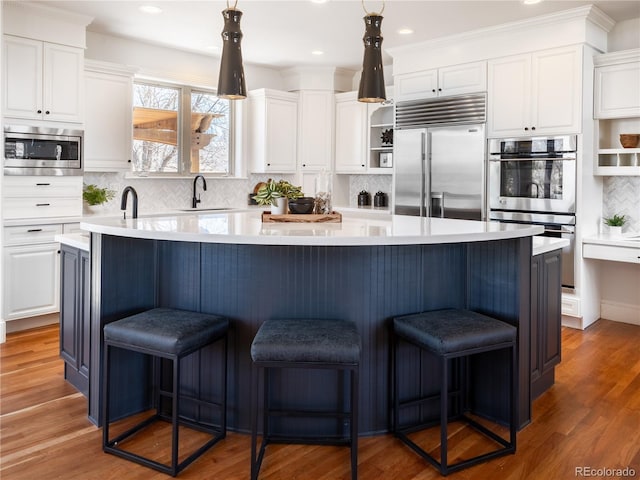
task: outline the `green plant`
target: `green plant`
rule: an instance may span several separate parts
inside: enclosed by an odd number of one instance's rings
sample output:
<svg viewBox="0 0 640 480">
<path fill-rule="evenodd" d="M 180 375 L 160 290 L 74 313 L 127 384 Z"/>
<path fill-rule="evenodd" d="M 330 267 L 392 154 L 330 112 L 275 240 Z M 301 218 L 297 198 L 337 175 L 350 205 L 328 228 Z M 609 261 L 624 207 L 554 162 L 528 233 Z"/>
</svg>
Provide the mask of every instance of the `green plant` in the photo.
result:
<svg viewBox="0 0 640 480">
<path fill-rule="evenodd" d="M 100 205 L 105 203 L 114 198 L 116 193 L 115 191 L 107 188 L 101 188 L 94 184 L 85 185 L 83 187 L 83 198 L 86 203 L 91 206 Z"/>
<path fill-rule="evenodd" d="M 611 226 L 623 226 L 626 221 L 625 216 L 625 215 L 620 216 L 614 213 L 613 217 L 605 218 L 604 221 L 606 225 Z"/>
<path fill-rule="evenodd" d="M 274 205 L 277 198 L 285 197 L 289 199 L 294 199 L 304 197 L 300 186 L 295 186 L 285 180 L 281 180 L 277 182 L 270 180 L 261 186 L 253 198 L 260 205 Z"/>
</svg>

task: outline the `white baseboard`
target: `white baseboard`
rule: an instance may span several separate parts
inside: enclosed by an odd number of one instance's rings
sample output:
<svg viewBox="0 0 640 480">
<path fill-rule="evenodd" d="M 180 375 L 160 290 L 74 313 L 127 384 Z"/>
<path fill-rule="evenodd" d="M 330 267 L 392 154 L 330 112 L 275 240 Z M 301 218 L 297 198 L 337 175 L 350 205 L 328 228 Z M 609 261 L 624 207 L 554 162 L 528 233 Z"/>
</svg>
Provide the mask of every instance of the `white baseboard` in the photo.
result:
<svg viewBox="0 0 640 480">
<path fill-rule="evenodd" d="M 601 318 L 614 321 L 632 324 L 636 325 L 640 325 L 640 306 L 638 305 L 627 304 L 618 302 L 605 301 L 601 301 Z"/>
<path fill-rule="evenodd" d="M 11 333 L 53 324 L 60 322 L 59 321 L 59 313 L 54 313 L 52 314 L 47 314 L 38 316 L 12 320 L 6 323 L 6 333 Z"/>
<path fill-rule="evenodd" d="M 578 317 L 566 315 L 563 314 L 561 317 L 561 325 L 567 327 L 582 330 L 584 329 L 582 322 L 583 321 L 582 317 Z"/>
</svg>

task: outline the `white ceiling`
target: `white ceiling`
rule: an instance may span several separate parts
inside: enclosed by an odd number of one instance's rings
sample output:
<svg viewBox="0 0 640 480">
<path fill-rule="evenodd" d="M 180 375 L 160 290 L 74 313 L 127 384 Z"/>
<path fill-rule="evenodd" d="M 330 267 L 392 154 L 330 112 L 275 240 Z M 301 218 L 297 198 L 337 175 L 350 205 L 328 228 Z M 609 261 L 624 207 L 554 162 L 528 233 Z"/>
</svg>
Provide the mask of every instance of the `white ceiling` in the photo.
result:
<svg viewBox="0 0 640 480">
<path fill-rule="evenodd" d="M 243 33 L 242 49 L 245 62 L 280 67 L 303 66 L 332 66 L 359 69 L 362 61 L 364 24 L 362 19 L 365 14 L 361 0 L 333 0 L 320 4 L 307 0 L 239 0 L 237 8 L 243 12 L 241 26 Z M 227 7 L 227 1 L 157 0 L 94 0 L 72 1 L 45 0 L 34 2 L 90 16 L 95 19 L 87 29 L 91 31 L 138 39 L 157 44 L 213 55 L 220 55 L 222 23 L 221 11 Z M 383 49 L 409 44 L 591 4 L 596 5 L 617 22 L 640 17 L 640 0 L 613 1 L 547 0 L 535 5 L 524 5 L 521 0 L 481 1 L 386 0 L 382 30 L 384 38 Z M 162 13 L 155 15 L 141 13 L 137 8 L 141 5 L 153 5 L 162 8 Z M 383 4 L 381 0 L 367 0 L 363 3 L 369 11 L 379 11 Z M 409 26 L 415 32 L 410 35 L 399 35 L 398 29 Z M 310 54 L 315 49 L 325 53 L 318 56 Z M 390 57 L 385 54 L 385 63 L 390 62 Z"/>
</svg>

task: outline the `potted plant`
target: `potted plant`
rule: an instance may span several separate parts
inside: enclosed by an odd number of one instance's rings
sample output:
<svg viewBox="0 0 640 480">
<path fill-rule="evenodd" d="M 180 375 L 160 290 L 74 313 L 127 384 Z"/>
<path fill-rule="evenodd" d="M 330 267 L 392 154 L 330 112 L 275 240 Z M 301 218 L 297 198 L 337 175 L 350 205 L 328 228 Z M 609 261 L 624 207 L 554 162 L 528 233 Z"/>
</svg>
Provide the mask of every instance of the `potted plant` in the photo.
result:
<svg viewBox="0 0 640 480">
<path fill-rule="evenodd" d="M 620 236 L 622 233 L 622 228 L 626 221 L 625 215 L 619 215 L 615 214 L 611 217 L 604 219 L 605 224 L 608 226 L 609 234 L 613 236 Z"/>
<path fill-rule="evenodd" d="M 253 199 L 260 205 L 271 205 L 271 214 L 283 214 L 287 213 L 287 200 L 301 198 L 303 194 L 300 186 L 296 186 L 285 180 L 276 181 L 270 180 L 260 187 Z"/>
<path fill-rule="evenodd" d="M 106 188 L 101 188 L 94 184 L 84 184 L 83 187 L 83 194 L 82 192 L 83 199 L 89 207 L 97 207 L 102 205 L 106 203 L 114 198 L 116 193 L 114 190 Z M 96 209 L 89 208 L 90 211 L 95 211 Z"/>
</svg>

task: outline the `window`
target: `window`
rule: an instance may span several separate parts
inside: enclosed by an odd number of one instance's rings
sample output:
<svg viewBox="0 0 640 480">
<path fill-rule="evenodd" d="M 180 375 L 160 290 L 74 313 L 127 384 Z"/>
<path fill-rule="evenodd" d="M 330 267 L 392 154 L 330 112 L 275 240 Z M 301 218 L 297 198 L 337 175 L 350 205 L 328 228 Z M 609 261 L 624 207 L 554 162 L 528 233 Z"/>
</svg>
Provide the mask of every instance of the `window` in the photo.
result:
<svg viewBox="0 0 640 480">
<path fill-rule="evenodd" d="M 231 106 L 228 100 L 218 98 L 213 92 L 193 89 L 189 87 L 135 82 L 134 87 L 133 112 L 133 170 L 141 174 L 171 174 L 186 175 L 194 173 L 227 174 L 232 173 L 230 147 Z"/>
</svg>

